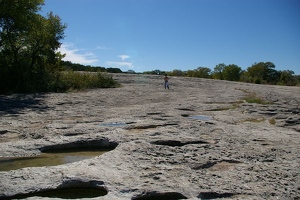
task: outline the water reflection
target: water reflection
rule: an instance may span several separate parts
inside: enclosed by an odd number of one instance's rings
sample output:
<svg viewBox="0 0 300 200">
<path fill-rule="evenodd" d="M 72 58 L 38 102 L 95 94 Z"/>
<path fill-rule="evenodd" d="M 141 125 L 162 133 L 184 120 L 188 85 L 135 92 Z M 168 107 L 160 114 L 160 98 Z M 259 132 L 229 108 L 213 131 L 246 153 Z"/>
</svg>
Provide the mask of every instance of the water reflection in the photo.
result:
<svg viewBox="0 0 300 200">
<path fill-rule="evenodd" d="M 15 158 L 17 157 L 9 158 L 0 158 L 0 171 L 5 171 L 14 170 L 27 167 L 32 167 L 53 166 L 60 165 L 74 162 L 95 157 L 107 152 L 112 149 L 83 150 L 75 151 L 72 149 L 67 149 L 63 150 L 58 150 L 51 152 L 46 153 L 42 153 L 41 155 L 34 157 L 21 157 Z"/>
</svg>

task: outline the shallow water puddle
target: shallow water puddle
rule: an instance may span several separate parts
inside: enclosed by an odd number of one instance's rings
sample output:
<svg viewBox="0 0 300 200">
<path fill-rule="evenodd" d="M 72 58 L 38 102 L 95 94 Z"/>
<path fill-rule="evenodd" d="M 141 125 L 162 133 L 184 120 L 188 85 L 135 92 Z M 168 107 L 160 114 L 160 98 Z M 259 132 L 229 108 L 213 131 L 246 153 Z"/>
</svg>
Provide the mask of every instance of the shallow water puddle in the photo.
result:
<svg viewBox="0 0 300 200">
<path fill-rule="evenodd" d="M 201 115 L 197 115 L 195 116 L 190 116 L 189 118 L 200 120 L 204 121 L 208 121 L 214 119 L 210 116 Z"/>
<path fill-rule="evenodd" d="M 34 167 L 53 166 L 65 164 L 83 160 L 86 159 L 92 158 L 100 155 L 113 149 L 95 149 L 87 150 L 63 149 L 59 149 L 61 150 L 57 150 L 50 152 L 46 153 L 42 153 L 42 154 L 35 157 L 16 157 L 4 158 L 0 158 L 0 171 L 5 171 L 14 170 L 27 167 Z"/>
</svg>

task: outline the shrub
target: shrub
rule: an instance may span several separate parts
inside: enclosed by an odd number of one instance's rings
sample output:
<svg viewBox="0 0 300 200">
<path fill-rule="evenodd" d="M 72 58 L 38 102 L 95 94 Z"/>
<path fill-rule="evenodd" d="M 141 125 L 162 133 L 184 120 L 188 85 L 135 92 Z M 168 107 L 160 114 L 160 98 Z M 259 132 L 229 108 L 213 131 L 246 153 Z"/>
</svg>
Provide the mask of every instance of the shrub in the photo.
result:
<svg viewBox="0 0 300 200">
<path fill-rule="evenodd" d="M 264 104 L 271 104 L 271 102 L 265 100 L 260 97 L 259 97 L 254 93 L 249 93 L 244 99 L 247 103 L 251 103 Z"/>
<path fill-rule="evenodd" d="M 276 120 L 274 118 L 270 118 L 272 119 L 269 119 L 269 123 L 273 125 L 274 125 L 276 124 Z"/>
<path fill-rule="evenodd" d="M 96 88 L 102 88 L 117 87 L 119 84 L 110 76 L 106 74 L 100 73 L 102 72 L 92 73 L 79 72 L 69 71 L 64 71 L 56 74 L 55 80 L 53 82 L 53 86 L 51 90 L 57 92 L 61 92 L 77 90 L 82 90 Z"/>
</svg>

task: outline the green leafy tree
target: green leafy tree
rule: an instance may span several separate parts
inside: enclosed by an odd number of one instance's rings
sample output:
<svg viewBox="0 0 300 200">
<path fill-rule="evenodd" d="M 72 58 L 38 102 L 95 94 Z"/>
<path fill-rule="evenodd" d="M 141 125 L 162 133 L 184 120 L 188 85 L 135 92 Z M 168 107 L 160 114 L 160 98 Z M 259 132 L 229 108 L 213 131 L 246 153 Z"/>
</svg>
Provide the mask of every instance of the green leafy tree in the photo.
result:
<svg viewBox="0 0 300 200">
<path fill-rule="evenodd" d="M 278 81 L 280 77 L 280 73 L 278 73 L 275 69 L 275 65 L 271 62 L 258 62 L 260 63 L 255 63 L 250 67 L 247 70 L 246 75 L 252 80 L 250 81 L 258 84 L 263 83 L 274 84 Z"/>
<path fill-rule="evenodd" d="M 187 76 L 191 77 L 206 78 L 210 78 L 211 76 L 211 69 L 206 67 L 198 67 L 197 69 L 193 70 L 188 70 L 187 72 Z"/>
<path fill-rule="evenodd" d="M 280 75 L 280 79 L 278 83 L 276 84 L 282 85 L 295 86 L 297 84 L 296 80 L 294 76 L 294 71 L 288 70 L 282 70 L 284 71 L 279 71 Z"/>
<path fill-rule="evenodd" d="M 64 70 L 68 70 L 81 71 L 100 72 L 106 72 L 106 69 L 104 67 L 96 66 L 84 65 L 76 63 L 72 63 L 71 61 L 61 61 L 61 65 L 62 65 Z"/>
<path fill-rule="evenodd" d="M 246 70 L 242 70 L 240 76 L 240 81 L 242 82 L 251 83 L 252 82 L 251 78 L 247 75 L 247 71 Z"/>
<path fill-rule="evenodd" d="M 171 73 L 170 71 L 170 75 L 175 76 L 185 76 L 185 74 L 182 70 L 174 69 Z"/>
<path fill-rule="evenodd" d="M 154 70 L 153 69 L 152 74 L 158 75 L 162 75 L 164 72 L 158 69 Z"/>
<path fill-rule="evenodd" d="M 63 24 L 62 25 L 60 17 L 50 12 L 47 17 L 41 16 L 38 12 L 44 4 L 44 0 L 1 0 L 0 3 L 0 84 L 0 93 L 13 92 L 22 92 L 45 91 L 49 89 L 51 80 L 60 67 L 60 62 L 63 57 L 57 50 L 61 44 L 59 41 L 64 38 L 64 30 L 67 26 Z"/>
<path fill-rule="evenodd" d="M 122 73 L 122 70 L 118 68 L 108 68 L 107 67 L 106 72 L 113 73 Z"/>
<path fill-rule="evenodd" d="M 212 73 L 212 77 L 215 79 L 223 80 L 224 79 L 223 75 L 223 71 L 226 66 L 224 63 L 219 63 L 221 64 L 216 65 L 213 72 Z"/>
<path fill-rule="evenodd" d="M 211 69 L 206 67 L 198 67 L 196 71 L 197 77 L 204 78 L 211 78 Z"/>
<path fill-rule="evenodd" d="M 187 69 L 186 76 L 191 77 L 195 77 L 195 70 L 188 70 Z"/>
<path fill-rule="evenodd" d="M 296 75 L 295 74 L 294 79 L 296 83 L 296 86 L 300 86 L 300 75 Z"/>
<path fill-rule="evenodd" d="M 147 71 L 143 72 L 143 74 L 158 75 L 162 75 L 167 73 L 167 72 L 159 70 L 160 69 L 155 69 L 157 70 Z"/>
<path fill-rule="evenodd" d="M 134 74 L 135 74 L 137 73 L 133 70 L 129 70 L 125 73 Z"/>
<path fill-rule="evenodd" d="M 222 71 L 223 77 L 225 80 L 234 81 L 239 81 L 240 79 L 240 77 L 242 70 L 241 68 L 234 64 L 229 64 L 231 65 L 228 65 L 223 68 L 223 73 Z"/>
<path fill-rule="evenodd" d="M 248 67 L 246 72 L 246 76 L 249 77 L 250 81 L 251 82 L 259 84 L 262 83 L 264 70 L 261 66 L 262 65 L 260 65 L 256 63 L 255 63 L 250 67 Z"/>
</svg>

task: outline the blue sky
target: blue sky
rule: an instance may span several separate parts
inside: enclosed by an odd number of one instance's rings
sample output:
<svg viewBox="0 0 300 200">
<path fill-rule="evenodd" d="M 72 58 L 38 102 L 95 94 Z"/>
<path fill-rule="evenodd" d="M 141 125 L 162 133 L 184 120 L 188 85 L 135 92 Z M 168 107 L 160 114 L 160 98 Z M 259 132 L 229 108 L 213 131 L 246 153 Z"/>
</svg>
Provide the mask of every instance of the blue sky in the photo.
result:
<svg viewBox="0 0 300 200">
<path fill-rule="evenodd" d="M 132 70 L 139 72 L 155 70 L 170 71 L 175 69 L 186 70 L 207 67 L 213 70 L 216 65 L 220 63 L 237 65 L 244 70 L 256 62 L 273 62 L 276 66 L 275 70 L 293 70 L 296 74 L 300 74 L 300 0 L 294 0 L 45 0 L 45 5 L 41 8 L 44 14 L 51 11 L 61 17 L 63 23 L 67 23 L 66 36 L 60 49 L 61 53 L 66 53 L 65 60 L 87 65 L 119 68 L 123 71 Z"/>
</svg>

